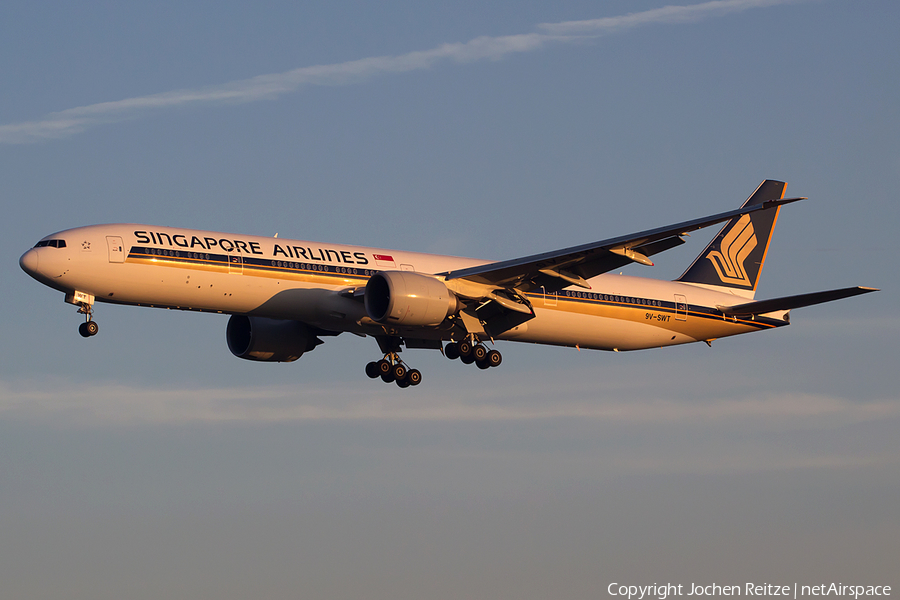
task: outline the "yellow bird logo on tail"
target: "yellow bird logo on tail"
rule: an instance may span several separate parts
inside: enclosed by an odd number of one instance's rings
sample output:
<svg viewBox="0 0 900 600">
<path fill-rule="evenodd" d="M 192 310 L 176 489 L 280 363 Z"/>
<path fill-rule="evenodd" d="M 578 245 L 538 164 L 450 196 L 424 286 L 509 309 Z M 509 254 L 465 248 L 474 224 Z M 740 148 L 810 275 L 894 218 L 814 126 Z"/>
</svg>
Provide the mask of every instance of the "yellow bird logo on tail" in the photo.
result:
<svg viewBox="0 0 900 600">
<path fill-rule="evenodd" d="M 722 282 L 727 284 L 754 287 L 747 273 L 744 263 L 757 245 L 757 238 L 749 215 L 743 215 L 723 238 L 720 244 L 721 251 L 711 251 L 707 255 Z"/>
</svg>

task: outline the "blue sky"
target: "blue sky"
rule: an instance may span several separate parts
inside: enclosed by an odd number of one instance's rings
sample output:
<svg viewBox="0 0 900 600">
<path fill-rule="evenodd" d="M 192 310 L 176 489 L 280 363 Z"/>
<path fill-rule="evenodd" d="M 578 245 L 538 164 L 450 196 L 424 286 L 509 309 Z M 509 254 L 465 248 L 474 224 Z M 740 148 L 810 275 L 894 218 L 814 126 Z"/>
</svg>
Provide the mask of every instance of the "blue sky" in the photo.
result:
<svg viewBox="0 0 900 600">
<path fill-rule="evenodd" d="M 712 1 L 675 8 L 650 0 L 625 2 L 283 3 L 5 3 L 0 10 L 0 187 L 4 209 L 0 280 L 7 305 L 0 365 L 0 579 L 15 598 L 336 598 L 602 598 L 609 582 L 850 582 L 897 584 L 900 475 L 897 277 L 892 244 L 900 218 L 900 79 L 897 75 L 899 6 L 892 1 Z M 405 357 L 426 376 L 422 387 L 404 392 L 365 379 L 363 365 L 377 356 L 375 341 L 340 335 L 291 365 L 254 364 L 231 357 L 224 342 L 225 317 L 100 305 L 98 338 L 80 339 L 74 308 L 19 270 L 18 256 L 49 232 L 85 224 L 127 221 L 504 259 L 622 234 L 737 207 L 764 177 L 786 180 L 789 194 L 810 197 L 782 210 L 758 292 L 761 298 L 855 285 L 880 287 L 878 294 L 795 311 L 791 328 L 702 345 L 618 354 L 504 344 L 502 368 L 482 373 L 422 350 Z M 628 274 L 675 279 L 715 232 L 707 231 Z"/>
</svg>

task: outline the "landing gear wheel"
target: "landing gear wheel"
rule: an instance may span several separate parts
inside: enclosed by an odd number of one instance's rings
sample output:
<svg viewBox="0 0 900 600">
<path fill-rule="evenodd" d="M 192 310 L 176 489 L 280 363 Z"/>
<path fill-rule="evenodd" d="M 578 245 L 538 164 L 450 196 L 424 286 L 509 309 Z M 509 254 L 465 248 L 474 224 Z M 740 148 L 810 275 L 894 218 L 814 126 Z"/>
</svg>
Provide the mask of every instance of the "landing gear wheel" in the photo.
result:
<svg viewBox="0 0 900 600">
<path fill-rule="evenodd" d="M 410 385 L 415 386 L 420 384 L 422 380 L 422 376 L 419 370 L 415 369 L 412 369 L 407 372 L 406 380 Z"/>
<path fill-rule="evenodd" d="M 397 364 L 392 367 L 391 375 L 394 379 L 399 382 L 405 380 L 407 373 L 407 369 L 401 364 Z"/>
<path fill-rule="evenodd" d="M 460 357 L 459 344 L 452 342 L 447 344 L 444 350 L 445 356 L 449 359 L 453 360 Z"/>
<path fill-rule="evenodd" d="M 462 355 L 460 356 L 460 360 L 465 364 L 471 364 L 476 361 L 475 360 L 471 353 L 467 355 Z"/>
<path fill-rule="evenodd" d="M 476 361 L 476 366 L 480 369 L 484 370 L 490 368 L 491 365 L 486 361 L 488 360 L 479 360 L 481 361 Z"/>
<path fill-rule="evenodd" d="M 458 350 L 460 358 L 464 359 L 470 357 L 472 353 L 473 349 L 473 344 L 466 340 L 458 343 Z"/>
<path fill-rule="evenodd" d="M 480 344 L 475 346 L 472 351 L 472 355 L 476 362 L 483 362 L 488 352 L 486 348 Z"/>
<path fill-rule="evenodd" d="M 81 336 L 86 338 L 91 337 L 95 335 L 99 332 L 99 327 L 97 323 L 93 321 L 87 321 L 79 326 L 79 332 Z"/>
<path fill-rule="evenodd" d="M 500 352 L 496 350 L 490 350 L 487 354 L 485 361 L 490 367 L 496 367 L 500 365 L 502 361 L 502 356 Z"/>
<path fill-rule="evenodd" d="M 370 378 L 374 379 L 380 376 L 380 374 L 378 362 L 373 361 L 368 363 L 367 362 L 365 369 L 366 375 Z"/>
<path fill-rule="evenodd" d="M 382 359 L 376 363 L 380 377 L 386 383 L 390 383 L 394 381 L 392 365 L 388 360 Z"/>
<path fill-rule="evenodd" d="M 398 387 L 402 388 L 406 388 L 410 386 L 410 382 L 406 379 L 401 379 L 403 380 L 397 380 L 396 383 Z"/>
</svg>

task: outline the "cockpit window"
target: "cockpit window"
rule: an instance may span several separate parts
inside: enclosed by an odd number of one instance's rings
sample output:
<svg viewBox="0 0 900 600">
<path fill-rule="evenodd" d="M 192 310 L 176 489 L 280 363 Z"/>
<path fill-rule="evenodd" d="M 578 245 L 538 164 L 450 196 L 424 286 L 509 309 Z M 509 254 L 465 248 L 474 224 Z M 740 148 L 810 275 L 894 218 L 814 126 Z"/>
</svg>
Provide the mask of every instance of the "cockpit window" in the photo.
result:
<svg viewBox="0 0 900 600">
<path fill-rule="evenodd" d="M 45 247 L 66 248 L 66 241 L 62 239 L 52 239 L 50 240 L 43 240 L 38 242 L 34 247 Z"/>
</svg>

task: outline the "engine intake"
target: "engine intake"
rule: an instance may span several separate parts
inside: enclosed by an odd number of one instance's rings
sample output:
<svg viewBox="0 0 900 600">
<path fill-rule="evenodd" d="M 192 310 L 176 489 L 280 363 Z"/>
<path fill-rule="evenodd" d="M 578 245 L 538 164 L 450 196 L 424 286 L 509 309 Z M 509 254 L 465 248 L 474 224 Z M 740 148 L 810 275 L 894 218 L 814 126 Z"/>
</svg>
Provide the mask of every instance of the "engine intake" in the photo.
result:
<svg viewBox="0 0 900 600">
<path fill-rule="evenodd" d="M 367 283 L 364 297 L 366 312 L 371 319 L 377 323 L 411 326 L 437 326 L 448 316 L 456 313 L 462 306 L 459 300 L 446 286 L 443 282 L 432 277 L 408 271 L 381 271 L 372 276 Z"/>
<path fill-rule="evenodd" d="M 237 357 L 249 360 L 271 362 L 291 362 L 301 357 L 304 352 L 310 351 L 323 341 L 319 340 L 306 324 L 298 321 L 273 319 L 240 315 L 233 315 L 229 320 L 226 331 L 226 337 L 229 350 Z"/>
</svg>

